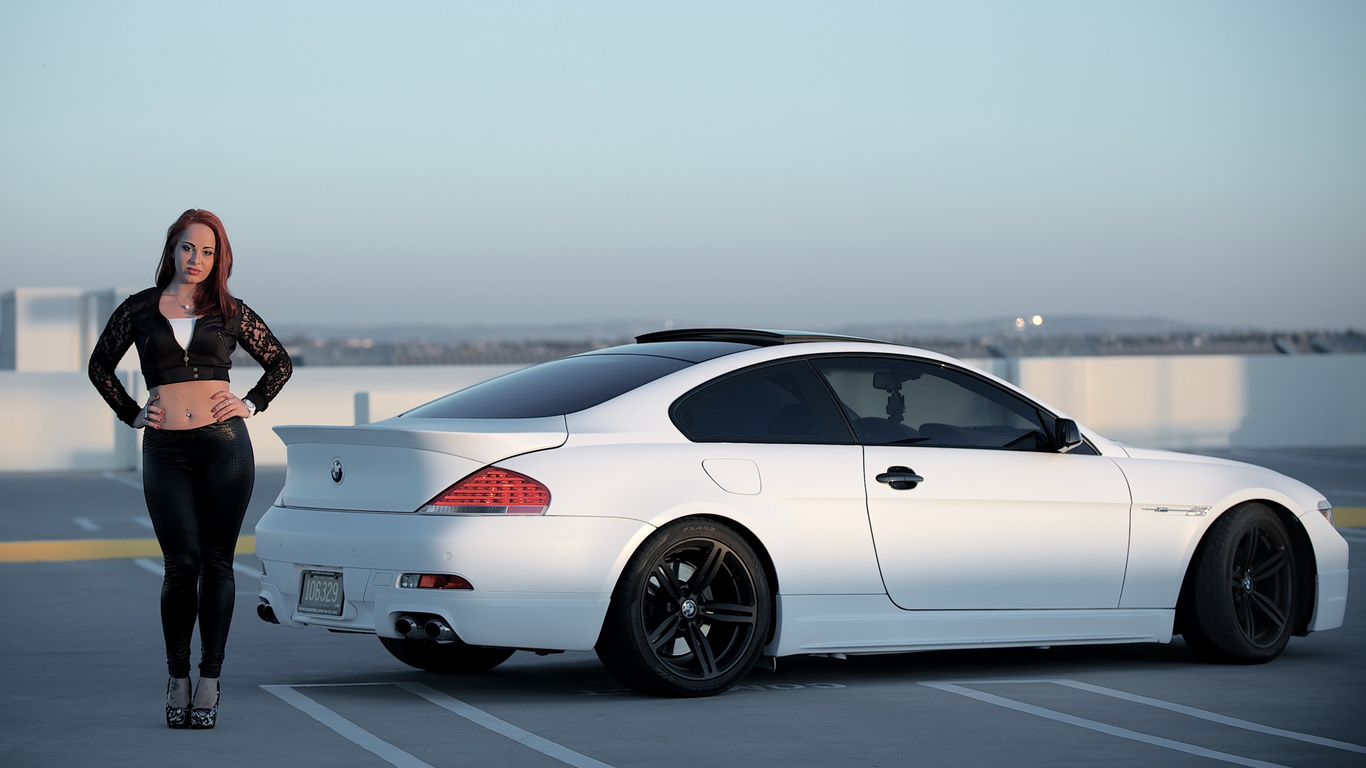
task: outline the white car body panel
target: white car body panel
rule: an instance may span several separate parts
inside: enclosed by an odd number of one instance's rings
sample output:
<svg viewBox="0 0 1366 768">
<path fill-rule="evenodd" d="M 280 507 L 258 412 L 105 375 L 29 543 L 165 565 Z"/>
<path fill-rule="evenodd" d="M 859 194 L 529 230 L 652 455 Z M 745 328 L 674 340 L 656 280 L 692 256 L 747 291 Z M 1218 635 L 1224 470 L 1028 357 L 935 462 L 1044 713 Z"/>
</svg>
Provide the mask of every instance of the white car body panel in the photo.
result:
<svg viewBox="0 0 1366 768">
<path fill-rule="evenodd" d="M 1114 610 L 908 611 L 897 608 L 884 596 L 779 596 L 780 630 L 766 651 L 771 656 L 819 653 L 879 653 L 974 648 L 1149 642 L 1170 642 L 1174 610 Z"/>
<path fill-rule="evenodd" d="M 867 445 L 865 478 L 869 509 L 880 565 L 889 594 L 899 607 L 910 610 L 1051 609 L 1116 608 L 1120 603 L 1129 537 L 1130 496 L 1123 473 L 1107 457 L 1008 451 Z M 926 479 L 913 489 L 896 490 L 874 478 L 894 465 L 907 466 Z"/>
<path fill-rule="evenodd" d="M 1133 529 L 1129 568 L 1121 608 L 1146 608 L 1175 605 L 1187 567 L 1201 538 L 1222 512 L 1246 501 L 1265 501 L 1285 508 L 1307 528 L 1313 527 L 1314 517 L 1325 523 L 1328 541 L 1314 541 L 1320 587 L 1318 603 L 1328 600 L 1345 605 L 1346 588 L 1333 586 L 1330 574 L 1346 570 L 1347 544 L 1315 510 L 1322 495 L 1309 486 L 1264 468 L 1233 461 L 1169 452 L 1125 447 L 1132 457 L 1115 460 L 1128 478 L 1134 497 Z"/>
<path fill-rule="evenodd" d="M 1315 554 L 1317 567 L 1317 588 L 1313 614 L 1307 628 L 1310 632 L 1337 628 L 1342 626 L 1345 618 L 1349 577 L 1349 547 L 1346 541 L 1324 517 L 1317 513 L 1305 514 L 1300 518 L 1310 539 Z"/>
<path fill-rule="evenodd" d="M 468 643 L 586 651 L 595 643 L 622 553 L 632 551 L 653 529 L 639 521 L 617 518 L 487 516 L 447 516 L 342 512 L 272 508 L 257 526 L 257 552 L 265 566 L 261 593 L 277 608 L 280 622 L 293 626 L 315 626 L 396 636 L 392 626 L 402 612 L 442 615 Z M 296 612 L 304 570 L 341 571 L 344 575 L 345 611 L 340 618 Z M 402 589 L 396 583 L 402 573 L 454 573 L 473 583 L 474 591 Z"/>
<path fill-rule="evenodd" d="M 282 426 L 275 429 L 287 446 L 288 473 L 282 500 L 288 507 L 399 512 L 412 512 L 464 476 L 498 460 L 526 452 L 551 448 L 563 444 L 567 436 L 563 416 L 541 419 L 393 420 L 358 426 Z M 342 481 L 334 481 L 331 470 L 334 461 L 341 461 Z"/>
<path fill-rule="evenodd" d="M 769 445 L 712 443 L 576 445 L 577 436 L 558 451 L 531 454 L 500 462 L 500 466 L 535 477 L 556 491 L 546 517 L 561 515 L 602 515 L 628 517 L 657 528 L 684 517 L 700 515 L 727 519 L 752 532 L 771 557 L 783 592 L 802 594 L 886 594 L 875 558 L 861 479 L 862 453 L 858 445 Z M 740 452 L 757 467 L 763 490 L 758 494 L 735 494 L 718 487 L 703 466 L 711 458 L 733 459 Z M 582 482 L 586 472 L 613 484 L 613 493 L 605 500 L 596 484 Z M 607 588 L 614 583 L 626 561 L 622 559 Z"/>
<path fill-rule="evenodd" d="M 266 568 L 261 593 L 282 623 L 397 636 L 393 624 L 401 613 L 441 615 L 468 644 L 585 651 L 595 644 L 615 586 L 632 556 L 652 533 L 684 517 L 706 516 L 744 532 L 772 566 L 777 612 L 768 654 L 885 652 L 947 648 L 1170 641 L 1182 578 L 1201 538 L 1222 513 L 1245 500 L 1262 500 L 1290 511 L 1314 547 L 1318 589 L 1308 630 L 1331 629 L 1343 622 L 1347 587 L 1347 544 L 1315 510 L 1322 494 L 1273 472 L 1239 463 L 1126 447 L 1080 428 L 1100 456 L 921 447 L 691 442 L 671 422 L 667 406 L 696 387 L 732 370 L 797 354 L 901 354 L 966 367 L 942 355 L 883 344 L 819 342 L 751 349 L 700 362 L 575 414 L 534 419 L 393 419 L 359 427 L 276 427 L 290 452 L 286 488 L 257 526 L 257 551 Z M 418 515 L 413 511 L 464 476 L 493 463 L 533 478 L 550 489 L 551 503 L 543 516 Z M 340 618 L 296 611 L 304 570 L 341 571 L 346 602 Z M 453 573 L 469 579 L 474 590 L 412 590 L 396 585 L 402 573 Z M 916 489 L 899 492 L 873 479 L 892 465 L 909 466 L 927 479 Z M 346 477 L 336 484 L 329 473 L 332 460 L 341 459 Z M 1011 384 L 979 372 L 1003 388 L 1039 403 Z"/>
</svg>

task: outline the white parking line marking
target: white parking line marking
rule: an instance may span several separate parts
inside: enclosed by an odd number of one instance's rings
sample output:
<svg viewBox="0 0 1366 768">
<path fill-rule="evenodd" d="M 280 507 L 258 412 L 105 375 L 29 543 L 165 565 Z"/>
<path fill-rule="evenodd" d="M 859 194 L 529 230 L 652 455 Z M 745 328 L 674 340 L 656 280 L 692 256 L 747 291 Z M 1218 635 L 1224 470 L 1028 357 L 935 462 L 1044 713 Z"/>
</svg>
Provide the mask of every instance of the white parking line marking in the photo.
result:
<svg viewBox="0 0 1366 768">
<path fill-rule="evenodd" d="M 136 558 L 133 562 L 140 567 L 158 576 L 164 576 L 164 564 L 159 564 L 148 558 Z"/>
<path fill-rule="evenodd" d="M 110 472 L 102 473 L 105 478 L 136 489 L 140 491 L 144 489 L 140 481 L 134 480 L 128 477 Z"/>
<path fill-rule="evenodd" d="M 397 768 L 435 768 L 429 764 L 418 759 L 408 753 L 377 737 L 287 685 L 262 685 L 263 689 L 303 712 L 356 745 L 374 754 Z"/>
<path fill-rule="evenodd" d="M 1233 727 L 1360 754 L 1366 754 L 1366 746 L 1321 737 L 1267 726 L 1182 705 L 1071 680 L 1052 680 L 1056 684 L 1158 708 Z"/>
<path fill-rule="evenodd" d="M 550 757 L 577 768 L 612 768 L 606 764 L 571 750 L 557 743 L 538 736 L 441 692 L 419 683 L 404 682 L 396 684 L 403 689 L 472 722 Z"/>
<path fill-rule="evenodd" d="M 295 689 L 306 688 L 340 688 L 376 686 L 393 686 L 398 684 L 393 682 L 382 682 L 355 682 L 294 684 L 281 687 L 287 687 Z"/>
<path fill-rule="evenodd" d="M 149 517 L 140 516 L 136 516 L 131 518 L 136 523 L 145 527 L 150 530 L 154 530 L 153 524 Z"/>
<path fill-rule="evenodd" d="M 96 531 L 100 530 L 98 525 L 96 524 L 88 518 L 82 517 L 73 518 L 73 522 L 85 530 L 90 531 Z"/>
<path fill-rule="evenodd" d="M 263 689 L 275 695 L 347 739 L 400 768 L 434 768 L 428 764 L 382 740 L 296 690 L 300 688 L 323 687 L 327 688 L 390 685 L 406 691 L 478 725 L 552 758 L 577 768 L 613 768 L 611 766 L 576 752 L 555 742 L 540 737 L 455 698 L 419 683 L 394 682 L 264 685 Z"/>
<path fill-rule="evenodd" d="M 234 571 L 238 573 L 259 581 L 260 577 L 260 573 L 259 569 L 254 569 L 238 561 L 234 561 L 233 565 Z"/>
<path fill-rule="evenodd" d="M 922 685 L 1002 707 L 1117 737 L 1251 768 L 1288 768 L 1281 765 L 1216 751 L 1186 743 L 1142 733 L 1078 717 L 967 688 L 957 684 L 942 682 L 921 682 Z M 1055 683 L 1055 680 L 961 681 L 967 684 L 1031 683 Z"/>
</svg>

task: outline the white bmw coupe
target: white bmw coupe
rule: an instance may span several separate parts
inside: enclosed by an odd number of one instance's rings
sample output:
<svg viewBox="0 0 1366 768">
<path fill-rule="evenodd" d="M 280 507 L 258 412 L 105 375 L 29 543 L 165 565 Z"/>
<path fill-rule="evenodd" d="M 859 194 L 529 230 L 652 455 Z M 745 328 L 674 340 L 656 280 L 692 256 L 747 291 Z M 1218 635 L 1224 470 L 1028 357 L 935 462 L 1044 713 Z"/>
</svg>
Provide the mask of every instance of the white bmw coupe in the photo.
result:
<svg viewBox="0 0 1366 768">
<path fill-rule="evenodd" d="M 466 673 L 488 671 L 517 651 L 594 650 L 613 675 L 638 692 L 675 696 L 712 696 L 737 684 L 764 656 L 889 653 L 933 649 L 1170 641 L 1175 633 L 1203 660 L 1254 664 L 1274 659 L 1292 636 L 1341 626 L 1346 606 L 1349 551 L 1322 493 L 1270 470 L 1234 462 L 1125 446 L 1103 438 L 1002 380 L 932 352 L 845 336 L 704 328 L 647 334 L 636 343 L 553 360 L 469 387 L 385 421 L 359 426 L 282 426 L 275 429 L 289 448 L 285 489 L 256 527 L 256 551 L 264 567 L 258 614 L 282 625 L 374 634 L 398 660 L 428 671 Z"/>
</svg>

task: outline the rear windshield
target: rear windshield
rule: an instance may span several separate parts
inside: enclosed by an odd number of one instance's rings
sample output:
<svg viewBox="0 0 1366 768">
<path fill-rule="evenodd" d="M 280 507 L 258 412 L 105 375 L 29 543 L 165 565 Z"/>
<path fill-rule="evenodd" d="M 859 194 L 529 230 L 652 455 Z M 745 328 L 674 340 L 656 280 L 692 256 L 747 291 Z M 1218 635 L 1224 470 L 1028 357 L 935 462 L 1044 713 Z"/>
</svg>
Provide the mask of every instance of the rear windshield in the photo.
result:
<svg viewBox="0 0 1366 768">
<path fill-rule="evenodd" d="M 573 413 L 591 407 L 692 364 L 682 360 L 636 354 L 599 354 L 563 358 L 522 369 L 451 394 L 404 413 L 404 417 L 427 418 L 534 418 Z"/>
</svg>

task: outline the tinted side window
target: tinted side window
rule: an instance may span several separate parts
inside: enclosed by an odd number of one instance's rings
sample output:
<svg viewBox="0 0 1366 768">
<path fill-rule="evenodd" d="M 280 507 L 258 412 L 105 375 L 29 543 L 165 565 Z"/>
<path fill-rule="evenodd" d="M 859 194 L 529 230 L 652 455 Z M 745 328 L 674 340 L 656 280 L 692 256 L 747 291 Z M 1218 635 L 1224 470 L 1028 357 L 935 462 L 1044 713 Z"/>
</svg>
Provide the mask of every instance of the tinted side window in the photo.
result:
<svg viewBox="0 0 1366 768">
<path fill-rule="evenodd" d="M 685 435 L 698 442 L 829 443 L 851 443 L 852 439 L 829 394 L 808 364 L 803 361 L 769 366 L 742 372 L 709 383 L 680 399 L 670 413 L 674 422 Z"/>
<path fill-rule="evenodd" d="M 531 418 L 568 414 L 592 407 L 658 378 L 691 365 L 687 361 L 636 354 L 595 354 L 563 358 L 519 370 L 469 387 L 406 412 L 403 416 L 425 418 Z"/>
<path fill-rule="evenodd" d="M 1021 450 L 1051 450 L 1050 427 L 1052 421 L 1031 404 L 985 380 L 948 366 L 901 358 L 851 357 L 847 358 L 816 358 L 812 362 L 833 389 L 860 442 L 867 444 L 893 444 L 944 447 L 1002 448 Z"/>
</svg>

